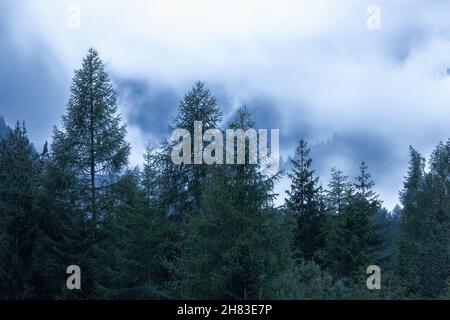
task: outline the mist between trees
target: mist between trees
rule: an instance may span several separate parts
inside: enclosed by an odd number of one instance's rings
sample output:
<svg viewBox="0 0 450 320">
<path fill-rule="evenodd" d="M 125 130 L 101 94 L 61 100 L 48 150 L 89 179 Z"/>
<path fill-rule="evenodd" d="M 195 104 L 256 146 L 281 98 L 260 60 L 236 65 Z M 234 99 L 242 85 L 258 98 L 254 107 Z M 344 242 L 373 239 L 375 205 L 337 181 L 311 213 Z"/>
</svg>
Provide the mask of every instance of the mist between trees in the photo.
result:
<svg viewBox="0 0 450 320">
<path fill-rule="evenodd" d="M 258 134 L 254 128 L 240 129 L 227 129 L 225 134 L 219 129 L 209 129 L 204 133 L 202 132 L 203 124 L 201 121 L 194 121 L 194 136 L 193 140 L 188 129 L 177 129 L 172 133 L 171 140 L 177 144 L 172 147 L 171 158 L 173 163 L 177 165 L 190 165 L 194 164 L 198 165 L 205 164 L 211 165 L 216 164 L 223 165 L 225 162 L 229 165 L 242 165 L 247 164 L 258 165 L 261 171 L 268 175 L 276 175 L 279 171 L 279 162 L 280 158 L 279 147 L 279 129 L 271 129 L 271 136 L 270 153 L 267 139 L 268 133 L 268 129 L 260 129 Z M 224 149 L 224 135 L 226 142 L 226 146 Z M 195 146 L 192 153 L 192 144 Z"/>
<path fill-rule="evenodd" d="M 146 149 L 141 167 L 132 168 L 127 164 L 131 146 L 125 141 L 126 128 L 118 112 L 116 94 L 97 52 L 91 48 L 74 76 L 66 112 L 59 127 L 55 128 L 51 144 L 36 152 L 27 137 L 25 125 L 19 123 L 0 141 L 0 299 L 349 299 L 445 299 L 449 296 L 450 254 L 450 141 L 438 143 L 428 162 L 414 149 L 410 149 L 410 164 L 400 196 L 402 206 L 388 213 L 377 194 L 367 166 L 362 162 L 359 176 L 351 179 L 336 167 L 327 186 L 321 186 L 314 171 L 308 143 L 300 139 L 290 172 L 267 175 L 262 171 L 260 162 L 237 164 L 175 164 L 170 156 L 175 143 L 169 139 L 162 141 L 159 150 Z M 213 94 L 199 81 L 183 98 L 170 129 L 182 129 L 194 136 L 194 122 L 201 122 L 204 131 L 218 128 L 222 120 L 222 113 Z M 282 174 L 288 174 L 291 182 L 284 207 L 274 207 L 274 185 Z M 242 106 L 226 128 L 247 130 L 254 127 L 251 114 Z M 381 290 L 369 290 L 366 286 L 367 268 L 372 265 L 381 267 Z M 81 291 L 66 288 L 67 266 L 79 266 L 81 273 Z"/>
</svg>

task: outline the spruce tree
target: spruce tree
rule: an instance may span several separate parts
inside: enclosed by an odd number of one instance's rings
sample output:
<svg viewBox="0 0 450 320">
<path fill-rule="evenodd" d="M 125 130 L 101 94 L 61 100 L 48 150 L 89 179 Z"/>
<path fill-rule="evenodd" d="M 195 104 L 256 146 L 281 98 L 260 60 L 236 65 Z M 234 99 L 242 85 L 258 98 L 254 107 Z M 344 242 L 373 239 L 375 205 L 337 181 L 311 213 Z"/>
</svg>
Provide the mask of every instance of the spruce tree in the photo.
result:
<svg viewBox="0 0 450 320">
<path fill-rule="evenodd" d="M 326 193 L 326 198 L 327 212 L 332 215 L 336 215 L 339 216 L 342 212 L 344 205 L 345 207 L 346 198 L 351 186 L 348 180 L 348 176 L 345 176 L 343 172 L 336 168 L 331 168 L 331 176 Z"/>
<path fill-rule="evenodd" d="M 179 107 L 178 112 L 170 129 L 184 129 L 188 131 L 192 137 L 191 142 L 191 164 L 173 165 L 169 156 L 174 145 L 166 142 L 163 146 L 166 155 L 165 159 L 167 163 L 164 165 L 168 175 L 165 180 L 171 180 L 176 188 L 173 192 L 175 199 L 175 203 L 170 204 L 177 210 L 188 212 L 199 206 L 202 195 L 202 181 L 208 173 L 208 166 L 204 164 L 195 164 L 196 150 L 194 147 L 194 122 L 202 122 L 201 134 L 210 129 L 218 129 L 222 118 L 222 113 L 219 108 L 216 99 L 206 87 L 205 83 L 201 82 L 197 82 L 181 101 Z M 204 144 L 202 144 L 196 152 L 203 153 Z"/>
<path fill-rule="evenodd" d="M 350 248 L 350 254 L 354 257 L 351 259 L 352 264 L 349 268 L 349 272 L 365 271 L 369 265 L 378 264 L 378 256 L 383 244 L 383 237 L 380 228 L 375 219 L 377 214 L 381 207 L 381 202 L 378 195 L 373 189 L 375 185 L 368 170 L 368 167 L 365 162 L 362 162 L 360 168 L 360 175 L 357 176 L 354 186 L 355 192 L 345 217 L 346 224 L 346 228 L 352 234 L 348 248 Z"/>
<path fill-rule="evenodd" d="M 202 201 L 201 215 L 192 216 L 190 220 L 190 231 L 187 237 L 184 256 L 180 260 L 180 274 L 177 286 L 184 297 L 206 299 L 251 299 L 270 298 L 274 296 L 271 285 L 276 277 L 290 265 L 290 251 L 289 232 L 282 227 L 281 220 L 273 208 L 273 198 L 272 189 L 274 181 L 259 172 L 259 166 L 247 163 L 240 165 L 226 165 L 210 168 L 214 172 L 203 180 L 205 191 Z M 231 128 L 240 128 L 246 130 L 254 125 L 247 110 L 241 108 L 237 113 L 235 120 L 228 126 Z"/>
<path fill-rule="evenodd" d="M 420 252 L 419 244 L 421 240 L 419 239 L 424 239 L 422 224 L 424 218 L 423 197 L 423 192 L 425 177 L 425 159 L 414 149 L 410 146 L 410 159 L 408 172 L 405 180 L 403 189 L 400 193 L 400 197 L 403 208 L 399 223 L 398 253 L 397 262 L 397 271 L 405 289 L 405 293 L 409 295 L 417 294 L 420 290 L 420 282 L 419 273 L 420 265 L 418 252 Z"/>
<path fill-rule="evenodd" d="M 411 148 L 411 154 L 410 167 L 400 196 L 404 207 L 400 218 L 399 225 L 400 230 L 399 237 L 397 264 L 397 273 L 404 288 L 407 296 L 415 298 L 441 298 L 446 296 L 448 288 L 447 284 L 449 272 L 449 196 L 449 175 L 450 143 L 440 143 L 433 152 L 430 159 L 430 172 L 425 172 L 425 161 L 418 152 Z"/>
<path fill-rule="evenodd" d="M 430 187 L 429 191 L 431 200 L 430 206 L 433 208 L 427 211 L 427 215 L 429 223 L 429 237 L 426 238 L 428 247 L 427 249 L 429 257 L 427 267 L 428 271 L 427 280 L 427 285 L 424 292 L 426 297 L 438 298 L 447 297 L 448 293 L 448 282 L 450 279 L 450 138 L 446 143 L 440 142 L 433 152 L 430 159 L 430 173 L 427 180 Z"/>
<path fill-rule="evenodd" d="M 293 171 L 289 176 L 292 181 L 290 190 L 287 191 L 288 197 L 286 201 L 287 208 L 292 211 L 296 218 L 295 247 L 297 249 L 299 257 L 308 260 L 315 259 L 324 245 L 324 230 L 325 216 L 323 210 L 321 210 L 321 201 L 320 197 L 321 191 L 318 185 L 318 180 L 312 168 L 312 160 L 310 157 L 310 149 L 307 143 L 302 139 L 299 143 L 296 153 L 296 158 L 291 160 L 293 167 Z"/>
<path fill-rule="evenodd" d="M 419 292 L 422 297 L 435 299 L 447 296 L 449 272 L 450 265 L 449 260 L 449 236 L 450 202 L 449 198 L 450 188 L 450 143 L 445 144 L 440 142 L 433 152 L 430 158 L 430 171 L 426 173 L 423 193 L 421 198 L 423 205 L 423 219 L 420 224 L 423 234 L 423 238 L 415 239 L 419 244 L 419 254 L 418 258 L 419 270 Z"/>
<path fill-rule="evenodd" d="M 381 203 L 373 189 L 374 184 L 368 171 L 367 165 L 363 162 L 360 167 L 360 174 L 357 178 L 352 188 L 347 188 L 345 199 L 345 204 L 340 215 L 333 218 L 329 221 L 325 248 L 323 252 L 323 258 L 324 264 L 329 272 L 336 278 L 348 278 L 357 281 L 363 277 L 368 266 L 379 263 L 379 255 L 383 242 L 381 228 L 376 221 L 376 216 L 380 208 Z"/>
</svg>

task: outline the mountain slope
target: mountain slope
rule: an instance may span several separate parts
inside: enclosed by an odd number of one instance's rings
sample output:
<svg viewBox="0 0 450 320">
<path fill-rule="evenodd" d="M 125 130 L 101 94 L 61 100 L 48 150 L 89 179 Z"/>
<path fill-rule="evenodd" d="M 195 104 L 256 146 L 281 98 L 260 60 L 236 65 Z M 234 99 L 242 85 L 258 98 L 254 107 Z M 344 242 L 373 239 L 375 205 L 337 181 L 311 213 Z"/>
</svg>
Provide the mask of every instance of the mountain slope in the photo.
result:
<svg viewBox="0 0 450 320">
<path fill-rule="evenodd" d="M 0 138 L 4 138 L 6 136 L 10 129 L 6 124 L 3 117 L 0 116 Z"/>
</svg>

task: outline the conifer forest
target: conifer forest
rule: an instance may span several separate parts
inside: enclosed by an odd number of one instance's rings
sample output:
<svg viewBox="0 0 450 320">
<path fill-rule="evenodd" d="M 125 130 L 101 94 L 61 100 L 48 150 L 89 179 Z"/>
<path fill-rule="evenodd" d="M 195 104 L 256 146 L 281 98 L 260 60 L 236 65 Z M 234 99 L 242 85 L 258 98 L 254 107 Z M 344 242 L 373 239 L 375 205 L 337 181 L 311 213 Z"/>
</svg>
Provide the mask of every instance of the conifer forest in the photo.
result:
<svg viewBox="0 0 450 320">
<path fill-rule="evenodd" d="M 436 141 L 434 149 L 427 159 L 413 146 L 409 147 L 409 167 L 404 173 L 403 187 L 398 191 L 399 203 L 393 210 L 386 209 L 366 160 L 361 158 L 357 176 L 347 173 L 337 166 L 329 168 L 331 179 L 320 177 L 316 170 L 310 142 L 302 136 L 295 137 L 298 142 L 286 167 L 273 174 L 265 174 L 259 161 L 214 163 L 174 162 L 172 158 L 174 143 L 170 136 L 164 137 L 157 146 L 148 145 L 139 165 L 131 165 L 129 157 L 133 146 L 127 140 L 127 123 L 119 111 L 118 92 L 104 62 L 95 49 L 90 49 L 75 69 L 65 112 L 55 124 L 52 136 L 42 149 L 30 141 L 26 123 L 19 119 L 15 126 L 0 125 L 0 300 L 175 300 L 179 299 L 232 300 L 373 300 L 448 299 L 450 295 L 450 140 Z M 179 105 L 168 130 L 180 129 L 195 136 L 194 123 L 201 123 L 203 131 L 218 128 L 225 138 L 227 129 L 239 128 L 245 131 L 258 126 L 254 112 L 243 106 L 228 117 L 207 82 L 198 81 L 179 100 Z M 282 177 L 290 181 L 281 205 L 274 201 L 279 197 L 274 188 Z M 209 143 L 206 139 L 197 148 L 189 143 L 187 158 L 193 158 L 196 151 L 206 149 Z M 252 141 L 250 136 L 245 135 L 245 153 L 240 155 L 249 160 Z M 80 284 L 70 276 L 78 272 L 81 276 Z"/>
</svg>

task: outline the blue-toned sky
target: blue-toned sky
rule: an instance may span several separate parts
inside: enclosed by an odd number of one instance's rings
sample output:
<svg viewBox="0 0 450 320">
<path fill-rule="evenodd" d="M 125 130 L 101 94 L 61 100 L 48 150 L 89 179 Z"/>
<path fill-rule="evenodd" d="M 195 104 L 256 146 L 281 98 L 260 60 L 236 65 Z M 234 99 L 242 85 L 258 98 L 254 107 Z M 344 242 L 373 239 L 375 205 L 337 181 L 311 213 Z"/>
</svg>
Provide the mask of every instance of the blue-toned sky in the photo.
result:
<svg viewBox="0 0 450 320">
<path fill-rule="evenodd" d="M 167 127 L 180 99 L 195 81 L 203 80 L 217 96 L 226 116 L 244 102 L 252 111 L 259 128 L 280 128 L 282 154 L 285 159 L 293 152 L 299 137 L 305 137 L 312 145 L 315 167 L 326 185 L 329 167 L 338 166 L 353 176 L 360 161 L 367 160 L 387 208 L 395 206 L 407 166 L 409 144 L 413 145 L 426 156 L 439 141 L 450 137 L 450 77 L 444 76 L 450 65 L 450 1 L 426 0 L 383 0 L 376 1 L 354 0 L 277 0 L 220 0 L 0 0 L 0 114 L 10 126 L 17 120 L 25 120 L 32 140 L 38 147 L 51 138 L 52 128 L 59 123 L 65 108 L 72 74 L 91 45 L 96 48 L 106 62 L 120 97 L 120 110 L 128 125 L 128 138 L 133 145 L 132 164 L 140 163 L 145 143 L 149 141 L 155 144 L 168 133 Z M 374 3 L 381 9 L 381 30 L 369 30 L 366 23 L 368 18 L 367 8 Z M 280 192 L 287 187 L 289 181 L 283 180 L 277 188 Z M 76 28 L 76 13 L 80 9 L 80 28 Z"/>
</svg>

